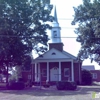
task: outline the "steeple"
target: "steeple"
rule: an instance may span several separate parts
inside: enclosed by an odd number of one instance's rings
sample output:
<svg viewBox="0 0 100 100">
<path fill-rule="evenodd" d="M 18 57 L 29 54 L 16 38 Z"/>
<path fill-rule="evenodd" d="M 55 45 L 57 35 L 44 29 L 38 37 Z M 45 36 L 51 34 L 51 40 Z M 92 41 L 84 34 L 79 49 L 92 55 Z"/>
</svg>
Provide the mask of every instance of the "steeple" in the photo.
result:
<svg viewBox="0 0 100 100">
<path fill-rule="evenodd" d="M 60 36 L 61 38 L 60 33 L 60 31 L 61 27 L 60 29 L 57 16 L 56 7 L 55 5 L 53 9 L 53 15 L 54 13 L 53 17 L 54 15 L 54 21 L 52 23 L 51 36 L 51 42 L 54 43 L 61 43 L 61 39 Z"/>
<path fill-rule="evenodd" d="M 53 10 L 54 14 L 53 17 L 54 15 L 54 20 L 52 24 L 52 27 L 59 27 L 59 25 L 57 15 L 56 6 L 54 6 Z"/>
<path fill-rule="evenodd" d="M 54 21 L 58 23 L 57 13 L 56 10 L 56 6 L 54 6 Z"/>
<path fill-rule="evenodd" d="M 57 15 L 56 6 L 54 6 L 53 11 L 54 16 L 53 14 L 54 18 L 54 20 L 52 24 L 51 35 L 51 39 L 50 40 L 51 42 L 49 44 L 49 49 L 55 48 L 56 49 L 60 51 L 63 51 L 63 43 L 61 41 L 61 37 L 60 32 L 61 28 L 59 26 Z"/>
</svg>

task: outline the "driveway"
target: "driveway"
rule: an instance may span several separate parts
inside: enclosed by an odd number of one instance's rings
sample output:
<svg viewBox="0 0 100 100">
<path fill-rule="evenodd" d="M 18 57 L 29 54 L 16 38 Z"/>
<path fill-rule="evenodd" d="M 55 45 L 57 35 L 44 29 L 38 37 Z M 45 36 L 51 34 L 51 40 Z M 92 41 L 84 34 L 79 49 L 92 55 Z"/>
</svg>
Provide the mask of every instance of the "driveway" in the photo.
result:
<svg viewBox="0 0 100 100">
<path fill-rule="evenodd" d="M 47 88 L 40 87 L 42 88 L 38 87 L 27 88 L 24 90 L 18 90 L 20 91 L 16 90 L 0 90 L 0 100 L 100 100 L 100 98 L 94 99 L 96 98 L 92 98 L 92 95 L 95 91 L 95 93 L 99 93 L 100 91 L 100 86 L 78 86 L 78 89 L 74 91 L 58 91 L 55 86 L 52 86 L 52 87 L 45 89 Z"/>
</svg>

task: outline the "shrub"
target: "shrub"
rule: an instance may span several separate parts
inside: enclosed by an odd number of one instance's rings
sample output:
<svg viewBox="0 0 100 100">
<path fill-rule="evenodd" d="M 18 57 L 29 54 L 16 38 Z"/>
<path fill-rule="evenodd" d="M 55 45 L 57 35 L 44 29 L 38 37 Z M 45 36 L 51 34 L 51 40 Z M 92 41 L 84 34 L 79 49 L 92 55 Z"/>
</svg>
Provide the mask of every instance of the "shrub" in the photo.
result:
<svg viewBox="0 0 100 100">
<path fill-rule="evenodd" d="M 77 88 L 77 84 L 74 82 L 66 82 L 66 89 L 69 90 L 75 90 Z"/>
<path fill-rule="evenodd" d="M 7 89 L 17 90 L 21 90 L 25 88 L 25 86 L 24 82 L 11 82 L 13 83 L 9 83 L 7 87 L 9 88 Z"/>
<path fill-rule="evenodd" d="M 56 83 L 56 86 L 58 90 L 64 90 L 66 85 L 66 83 L 62 81 L 60 81 Z"/>
<path fill-rule="evenodd" d="M 29 81 L 25 82 L 25 87 L 32 87 L 32 83 L 31 80 L 27 80 Z"/>
<path fill-rule="evenodd" d="M 78 87 L 77 86 L 75 82 L 61 81 L 58 81 L 60 82 L 57 82 L 56 86 L 58 90 L 74 90 Z"/>
<path fill-rule="evenodd" d="M 82 72 L 82 84 L 85 85 L 91 85 L 92 83 L 92 75 L 90 71 L 84 70 Z"/>
<path fill-rule="evenodd" d="M 44 84 L 43 87 L 48 88 L 50 87 L 50 84 Z"/>
<path fill-rule="evenodd" d="M 19 83 L 20 82 L 24 82 L 24 79 L 22 78 L 18 78 Z"/>
</svg>

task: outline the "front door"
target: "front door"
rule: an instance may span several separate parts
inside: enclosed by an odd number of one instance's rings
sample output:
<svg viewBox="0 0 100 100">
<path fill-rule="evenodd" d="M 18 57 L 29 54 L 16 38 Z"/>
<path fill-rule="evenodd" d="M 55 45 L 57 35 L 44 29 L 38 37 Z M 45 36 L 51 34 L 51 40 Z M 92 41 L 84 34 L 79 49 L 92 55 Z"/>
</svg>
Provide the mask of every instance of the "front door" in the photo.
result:
<svg viewBox="0 0 100 100">
<path fill-rule="evenodd" d="M 59 81 L 59 69 L 56 67 L 55 67 L 51 69 L 50 72 L 50 81 Z"/>
</svg>

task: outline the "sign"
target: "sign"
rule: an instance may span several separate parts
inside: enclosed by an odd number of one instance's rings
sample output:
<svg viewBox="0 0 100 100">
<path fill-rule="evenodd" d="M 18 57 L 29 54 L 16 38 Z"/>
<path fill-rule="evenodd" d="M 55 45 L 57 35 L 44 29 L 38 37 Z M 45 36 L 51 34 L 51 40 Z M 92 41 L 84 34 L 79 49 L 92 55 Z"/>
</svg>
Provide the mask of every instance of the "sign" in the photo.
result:
<svg viewBox="0 0 100 100">
<path fill-rule="evenodd" d="M 100 91 L 99 93 L 93 92 L 92 94 L 92 98 L 95 99 L 96 98 L 100 98 Z"/>
</svg>

